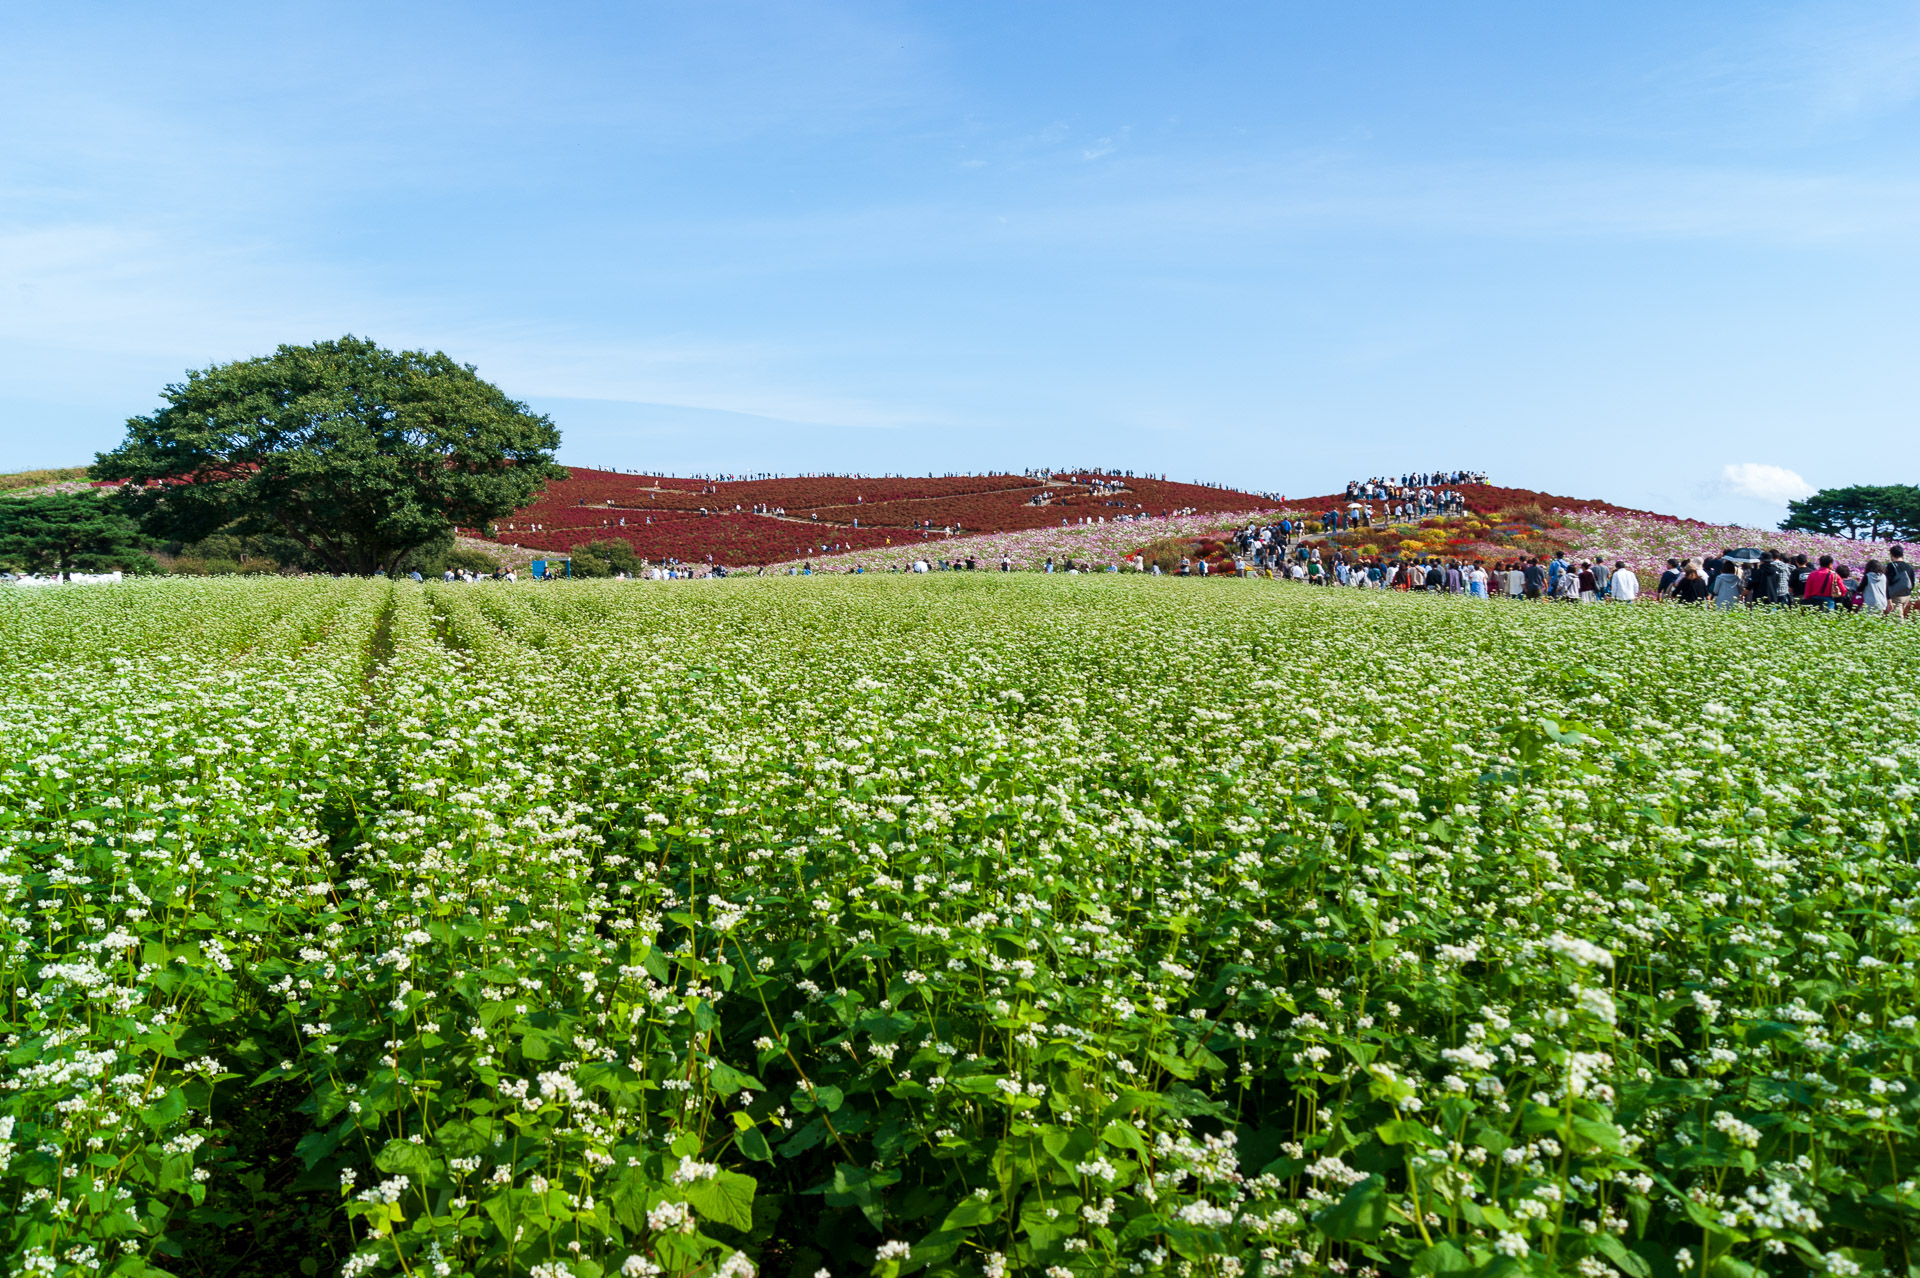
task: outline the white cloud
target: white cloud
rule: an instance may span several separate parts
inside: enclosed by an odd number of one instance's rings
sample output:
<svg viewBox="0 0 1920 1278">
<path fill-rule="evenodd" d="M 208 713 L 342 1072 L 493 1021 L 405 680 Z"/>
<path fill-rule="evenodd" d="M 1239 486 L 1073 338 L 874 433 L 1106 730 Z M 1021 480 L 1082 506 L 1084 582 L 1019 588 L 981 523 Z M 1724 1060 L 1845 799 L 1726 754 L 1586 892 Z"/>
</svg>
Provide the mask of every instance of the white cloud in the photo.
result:
<svg viewBox="0 0 1920 1278">
<path fill-rule="evenodd" d="M 1795 471 L 1771 464 L 1752 462 L 1727 464 L 1723 469 L 1724 482 L 1734 492 L 1777 505 L 1805 498 L 1816 489 Z"/>
</svg>

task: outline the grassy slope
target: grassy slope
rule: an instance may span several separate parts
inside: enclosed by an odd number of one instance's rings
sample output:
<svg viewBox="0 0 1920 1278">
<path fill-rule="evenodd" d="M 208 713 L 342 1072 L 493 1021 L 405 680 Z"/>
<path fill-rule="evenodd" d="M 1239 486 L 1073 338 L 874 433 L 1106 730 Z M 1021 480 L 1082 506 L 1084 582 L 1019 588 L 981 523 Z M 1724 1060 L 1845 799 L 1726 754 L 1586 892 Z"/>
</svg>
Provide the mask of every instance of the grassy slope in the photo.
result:
<svg viewBox="0 0 1920 1278">
<path fill-rule="evenodd" d="M 34 470 L 0 474 L 0 492 L 14 492 L 51 486 L 56 484 L 83 483 L 87 481 L 87 468 L 85 466 Z"/>
</svg>

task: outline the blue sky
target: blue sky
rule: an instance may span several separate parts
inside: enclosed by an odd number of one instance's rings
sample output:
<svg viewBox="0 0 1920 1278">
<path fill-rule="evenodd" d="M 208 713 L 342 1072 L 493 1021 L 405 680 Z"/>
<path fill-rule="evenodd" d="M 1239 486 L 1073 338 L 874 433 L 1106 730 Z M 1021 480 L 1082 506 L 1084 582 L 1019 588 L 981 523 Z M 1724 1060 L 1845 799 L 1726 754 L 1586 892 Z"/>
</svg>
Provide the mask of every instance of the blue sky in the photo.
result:
<svg viewBox="0 0 1920 1278">
<path fill-rule="evenodd" d="M 351 331 L 391 345 L 443 348 L 558 421 L 568 462 L 671 470 L 939 470 L 1110 465 L 1303 494 L 1383 471 L 1465 465 L 1509 483 L 1688 514 L 1771 523 L 1794 483 L 1911 482 L 1920 370 L 1920 3 L 1722 4 L 657 4 L 221 6 L 66 2 L 0 10 L 0 469 L 86 462 L 187 369 Z"/>
</svg>

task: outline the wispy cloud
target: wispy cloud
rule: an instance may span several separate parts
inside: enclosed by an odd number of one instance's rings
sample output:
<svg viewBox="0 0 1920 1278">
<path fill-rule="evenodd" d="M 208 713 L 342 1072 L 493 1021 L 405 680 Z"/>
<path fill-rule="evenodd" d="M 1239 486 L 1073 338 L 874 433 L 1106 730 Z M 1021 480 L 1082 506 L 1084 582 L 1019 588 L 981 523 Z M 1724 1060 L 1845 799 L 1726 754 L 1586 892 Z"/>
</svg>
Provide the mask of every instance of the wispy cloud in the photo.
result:
<svg viewBox="0 0 1920 1278">
<path fill-rule="evenodd" d="M 1116 153 L 1126 143 L 1131 130 L 1131 125 L 1120 130 L 1113 136 L 1100 138 L 1082 152 L 1082 159 L 1089 161 L 1095 160 Z"/>
<path fill-rule="evenodd" d="M 1826 0 L 1773 13 L 1755 9 L 1754 19 L 1722 39 L 1652 75 L 1657 105 L 1687 117 L 1691 104 L 1712 103 L 1715 107 L 1690 124 L 1667 113 L 1661 123 L 1688 134 L 1717 133 L 1724 137 L 1777 144 L 1900 110 L 1920 99 L 1920 5 L 1910 0 Z"/>
</svg>

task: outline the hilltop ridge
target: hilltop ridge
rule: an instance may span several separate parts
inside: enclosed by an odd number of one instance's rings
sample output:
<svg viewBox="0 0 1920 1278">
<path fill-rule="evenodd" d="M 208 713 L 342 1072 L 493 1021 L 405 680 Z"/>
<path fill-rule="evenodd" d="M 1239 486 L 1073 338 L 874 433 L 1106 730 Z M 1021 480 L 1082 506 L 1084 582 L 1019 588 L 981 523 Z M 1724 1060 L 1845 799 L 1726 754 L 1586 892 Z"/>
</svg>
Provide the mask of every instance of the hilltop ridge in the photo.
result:
<svg viewBox="0 0 1920 1278">
<path fill-rule="evenodd" d="M 1062 553 L 1116 555 L 1166 535 L 1192 536 L 1232 518 L 1293 516 L 1310 522 L 1349 503 L 1346 492 L 1294 496 L 1096 468 L 918 476 L 831 474 L 702 478 L 569 466 L 567 479 L 550 482 L 537 500 L 483 529 L 461 528 L 460 544 L 510 563 L 541 556 L 564 556 L 591 542 L 621 541 L 647 561 L 756 567 L 846 556 L 878 556 L 891 561 L 951 545 L 953 553 L 1022 560 L 1036 547 L 1053 547 L 1060 533 Z M 1492 520 L 1516 511 L 1569 512 L 1629 521 L 1637 542 L 1663 545 L 1723 531 L 1720 526 L 1600 500 L 1492 484 L 1455 484 L 1469 514 Z M 86 488 L 85 467 L 0 474 L 0 493 L 15 497 Z M 1475 544 L 1471 554 L 1502 549 Z"/>
</svg>

